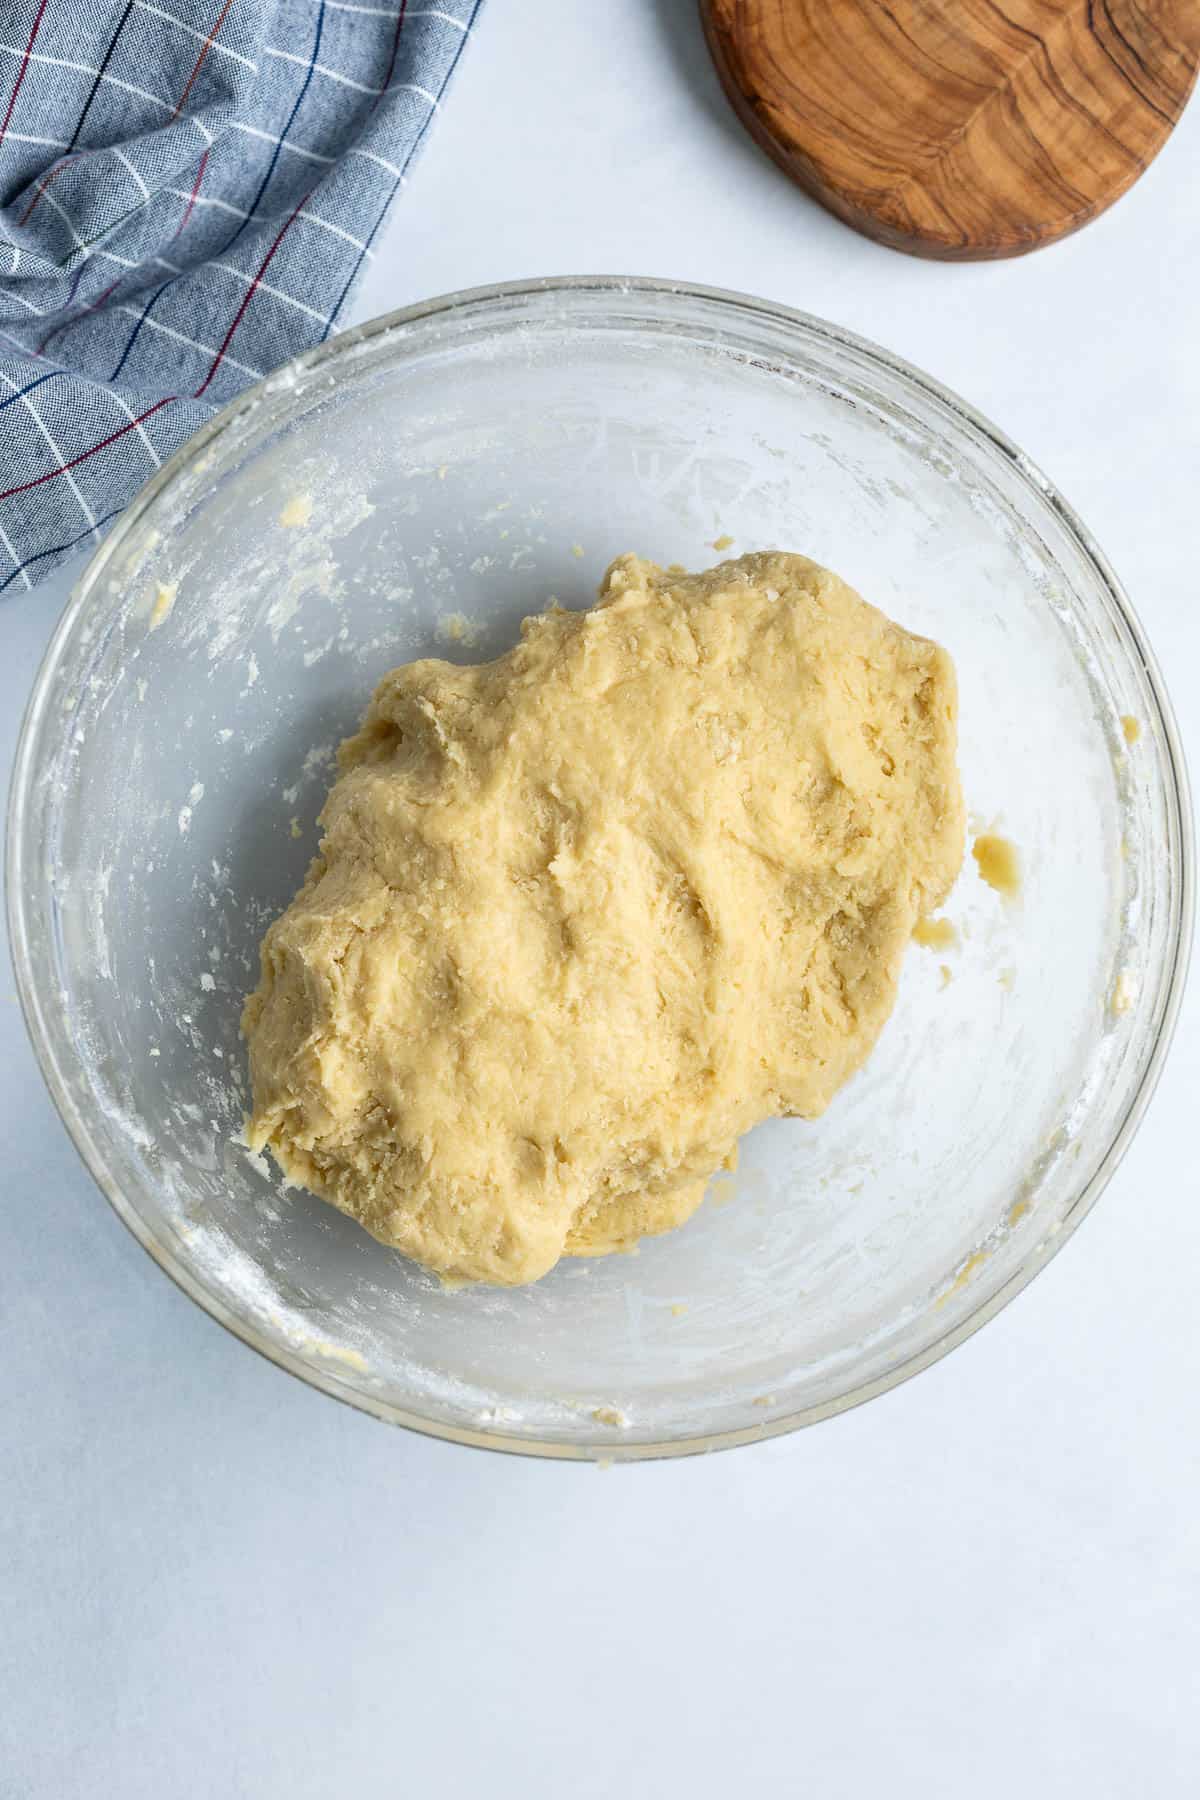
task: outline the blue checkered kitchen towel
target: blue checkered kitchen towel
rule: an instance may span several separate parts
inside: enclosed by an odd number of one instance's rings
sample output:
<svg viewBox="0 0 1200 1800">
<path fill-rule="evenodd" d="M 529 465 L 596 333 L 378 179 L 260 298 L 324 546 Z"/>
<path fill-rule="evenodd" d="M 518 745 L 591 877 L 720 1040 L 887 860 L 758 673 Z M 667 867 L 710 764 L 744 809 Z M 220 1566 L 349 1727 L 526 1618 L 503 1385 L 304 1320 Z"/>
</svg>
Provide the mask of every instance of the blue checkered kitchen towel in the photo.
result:
<svg viewBox="0 0 1200 1800">
<path fill-rule="evenodd" d="M 0 589 L 32 585 L 75 547 L 96 541 L 150 475 L 216 408 L 256 378 L 331 334 L 437 108 L 482 0 L 66 0 L 0 0 Z"/>
</svg>

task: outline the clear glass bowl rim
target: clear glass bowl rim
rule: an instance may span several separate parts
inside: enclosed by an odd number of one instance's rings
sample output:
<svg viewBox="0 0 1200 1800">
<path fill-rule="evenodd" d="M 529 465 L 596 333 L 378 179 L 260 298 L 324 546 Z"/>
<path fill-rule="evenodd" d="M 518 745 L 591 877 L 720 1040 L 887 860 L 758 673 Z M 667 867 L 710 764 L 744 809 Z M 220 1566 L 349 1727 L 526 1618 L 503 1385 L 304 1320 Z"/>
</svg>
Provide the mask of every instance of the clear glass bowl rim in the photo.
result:
<svg viewBox="0 0 1200 1800">
<path fill-rule="evenodd" d="M 1018 1295 L 1066 1242 L 1100 1196 L 1137 1131 L 1160 1076 L 1177 1024 L 1187 977 L 1195 911 L 1195 838 L 1183 745 L 1158 662 L 1123 586 L 1088 529 L 1046 476 L 1001 430 L 946 386 L 866 338 L 799 310 L 734 291 L 658 278 L 583 275 L 539 278 L 463 289 L 400 308 L 348 329 L 277 369 L 230 401 L 161 467 L 120 516 L 83 571 L 49 642 L 26 706 L 12 772 L 7 821 L 6 888 L 11 954 L 24 1021 L 51 1097 L 81 1158 L 123 1224 L 181 1290 L 243 1343 L 312 1387 L 383 1420 L 429 1436 L 480 1448 L 559 1460 L 644 1460 L 724 1449 L 777 1437 L 858 1406 L 918 1374 L 963 1342 Z M 277 397 L 283 377 L 316 370 L 334 371 L 360 345 L 401 330 L 406 350 L 413 344 L 407 328 L 433 323 L 449 314 L 485 314 L 494 306 L 510 317 L 514 304 L 536 317 L 539 301 L 561 306 L 576 296 L 620 300 L 622 323 L 632 323 L 630 308 L 636 297 L 693 301 L 736 316 L 744 327 L 758 322 L 862 359 L 953 415 L 956 422 L 981 437 L 1053 513 L 1094 569 L 1142 662 L 1157 708 L 1172 779 L 1167 801 L 1178 825 L 1178 860 L 1172 872 L 1172 912 L 1165 997 L 1158 1033 L 1120 1127 L 1056 1233 L 1036 1247 L 1004 1285 L 941 1337 L 884 1374 L 831 1400 L 755 1426 L 676 1440 L 629 1444 L 542 1441 L 460 1428 L 413 1413 L 310 1364 L 242 1318 L 164 1243 L 118 1187 L 64 1072 L 48 1020 L 47 971 L 36 968 L 25 911 L 33 903 L 24 840 L 35 780 L 34 753 L 59 663 L 83 610 L 91 603 L 109 564 L 167 490 L 269 392 Z"/>
</svg>

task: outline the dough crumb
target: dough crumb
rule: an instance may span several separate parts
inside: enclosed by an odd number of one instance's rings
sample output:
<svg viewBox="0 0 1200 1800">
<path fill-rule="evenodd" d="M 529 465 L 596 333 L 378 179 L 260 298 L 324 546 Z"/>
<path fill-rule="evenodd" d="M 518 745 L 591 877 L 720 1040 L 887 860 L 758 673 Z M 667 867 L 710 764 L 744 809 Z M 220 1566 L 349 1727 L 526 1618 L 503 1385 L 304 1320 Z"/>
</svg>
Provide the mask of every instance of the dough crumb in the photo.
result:
<svg viewBox="0 0 1200 1800">
<path fill-rule="evenodd" d="M 593 1410 L 591 1416 L 597 1422 L 618 1429 L 628 1429 L 630 1421 L 618 1407 L 604 1406 Z"/>
<path fill-rule="evenodd" d="M 936 1305 L 941 1307 L 964 1289 L 978 1269 L 985 1265 L 989 1258 L 990 1251 L 982 1250 L 973 1253 L 967 1258 L 946 1290 L 937 1298 Z"/>
<path fill-rule="evenodd" d="M 708 1188 L 708 1198 L 711 1206 L 718 1209 L 727 1205 L 737 1197 L 736 1179 L 730 1173 L 722 1172 L 713 1177 Z"/>
<path fill-rule="evenodd" d="M 919 919 L 912 934 L 914 942 L 920 946 L 936 949 L 948 949 L 956 946 L 958 942 L 958 933 L 952 922 L 945 918 L 936 918 L 924 917 Z"/>
<path fill-rule="evenodd" d="M 1013 901 L 1019 897 L 1022 884 L 1019 858 L 1015 845 L 1008 839 L 995 833 L 985 832 L 976 837 L 972 846 L 972 853 L 981 878 L 1006 900 Z"/>
<path fill-rule="evenodd" d="M 571 555 L 577 559 L 582 559 L 585 553 L 582 545 L 576 543 L 571 546 Z"/>
<path fill-rule="evenodd" d="M 178 581 L 158 586 L 155 600 L 149 618 L 149 631 L 156 631 L 170 615 L 176 600 L 178 589 Z"/>
<path fill-rule="evenodd" d="M 471 647 L 477 642 L 480 632 L 478 624 L 461 612 L 453 612 L 438 621 L 438 632 L 443 639 Z"/>
<path fill-rule="evenodd" d="M 293 815 L 290 820 L 290 836 L 294 839 L 299 839 L 303 836 L 298 816 Z"/>
<path fill-rule="evenodd" d="M 1127 714 L 1122 716 L 1120 721 L 1124 738 L 1127 745 L 1131 746 L 1137 743 L 1141 735 L 1141 723 L 1135 716 Z"/>
<path fill-rule="evenodd" d="M 833 574 L 801 556 L 762 552 L 689 576 L 628 555 L 612 563 L 590 612 L 550 611 L 526 618 L 517 647 L 482 666 L 428 659 L 397 668 L 381 680 L 320 815 L 321 842 L 299 895 L 263 938 L 260 984 L 243 1009 L 253 1093 L 250 1143 L 269 1148 L 283 1171 L 443 1278 L 515 1285 L 540 1278 L 561 1258 L 635 1252 L 640 1239 L 681 1226 L 704 1200 L 733 1197 L 736 1140 L 768 1116 L 817 1119 L 868 1056 L 891 1011 L 914 927 L 944 904 L 963 858 L 964 817 L 956 765 L 955 672 L 944 650 L 890 622 Z"/>
<path fill-rule="evenodd" d="M 361 1353 L 353 1349 L 325 1339 L 304 1337 L 297 1343 L 296 1348 L 339 1362 L 360 1372 L 367 1372 L 369 1365 Z"/>
<path fill-rule="evenodd" d="M 1109 1000 L 1109 1009 L 1113 1016 L 1120 1017 L 1131 1011 L 1135 1005 L 1138 997 L 1139 988 L 1136 978 L 1127 970 L 1121 970 L 1118 974 Z"/>
<path fill-rule="evenodd" d="M 735 540 L 731 535 L 723 533 L 712 541 L 711 547 L 718 552 L 723 551 L 729 548 L 734 544 Z"/>
<path fill-rule="evenodd" d="M 278 522 L 281 527 L 290 529 L 303 528 L 311 522 L 313 511 L 313 500 L 309 493 L 298 493 L 288 500 L 278 516 Z"/>
<path fill-rule="evenodd" d="M 672 1316 L 677 1317 L 681 1317 L 685 1315 L 688 1309 L 685 1304 L 673 1304 L 670 1309 Z"/>
<path fill-rule="evenodd" d="M 950 985 L 953 978 L 953 974 L 949 965 L 943 963 L 940 966 L 939 972 L 940 978 L 940 988 L 943 990 Z"/>
</svg>

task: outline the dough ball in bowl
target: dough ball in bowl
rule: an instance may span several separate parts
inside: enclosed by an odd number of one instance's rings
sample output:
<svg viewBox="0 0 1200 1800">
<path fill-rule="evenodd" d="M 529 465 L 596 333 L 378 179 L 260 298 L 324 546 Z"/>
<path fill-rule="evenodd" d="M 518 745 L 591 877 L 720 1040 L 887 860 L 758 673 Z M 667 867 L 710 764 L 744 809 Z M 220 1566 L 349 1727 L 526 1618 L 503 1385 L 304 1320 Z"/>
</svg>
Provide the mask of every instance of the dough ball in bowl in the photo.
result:
<svg viewBox="0 0 1200 1800">
<path fill-rule="evenodd" d="M 963 811 L 956 767 L 953 666 L 940 648 L 893 625 L 835 576 L 798 554 L 754 554 L 694 577 L 625 555 L 608 570 L 595 608 L 528 617 L 518 646 L 493 663 L 463 667 L 427 660 L 393 670 L 378 687 L 361 730 L 340 747 L 340 776 L 321 813 L 321 845 L 301 892 L 263 939 L 261 983 L 245 1007 L 254 1095 L 251 1146 L 269 1145 L 282 1170 L 436 1273 L 513 1285 L 538 1279 L 564 1255 L 624 1250 L 687 1219 L 716 1169 L 735 1166 L 737 1139 L 768 1116 L 817 1117 L 869 1053 L 894 1003 L 903 955 L 919 918 L 945 901 L 962 861 Z"/>
</svg>

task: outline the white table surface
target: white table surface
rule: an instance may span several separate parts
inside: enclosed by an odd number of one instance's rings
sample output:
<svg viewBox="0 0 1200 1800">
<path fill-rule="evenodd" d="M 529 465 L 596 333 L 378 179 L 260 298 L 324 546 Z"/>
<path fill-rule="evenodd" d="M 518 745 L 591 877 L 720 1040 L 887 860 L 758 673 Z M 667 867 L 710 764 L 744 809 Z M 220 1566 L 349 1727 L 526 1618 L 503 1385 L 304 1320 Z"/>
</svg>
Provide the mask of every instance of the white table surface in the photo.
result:
<svg viewBox="0 0 1200 1800">
<path fill-rule="evenodd" d="M 81 1167 L 41 1085 L 5 969 L 0 990 L 0 1796 L 55 1800 L 322 1800 L 336 1796 L 702 1796 L 760 1792 L 844 1796 L 1193 1796 L 1200 1757 L 1200 1173 L 1200 984 L 1193 984 L 1173 1054 L 1146 1123 L 1104 1199 L 1076 1238 L 1010 1309 L 939 1366 L 869 1407 L 789 1439 L 710 1458 L 605 1471 L 481 1455 L 396 1432 L 336 1405 L 255 1357 L 176 1292 L 118 1223 Z M 357 318 L 454 287 L 537 274 L 600 271 L 680 277 L 751 291 L 825 315 L 902 353 L 972 399 L 1039 460 L 1093 526 L 1125 579 L 1165 667 L 1195 767 L 1200 767 L 1200 641 L 1196 541 L 1200 491 L 1200 101 L 1133 194 L 1076 239 L 1018 262 L 955 269 L 876 249 L 803 199 L 743 136 L 711 76 L 691 0 L 610 0 L 605 7 L 491 0 L 448 107 L 359 294 Z M 0 605 L 0 756 L 7 767 L 25 694 L 77 567 Z"/>
</svg>

